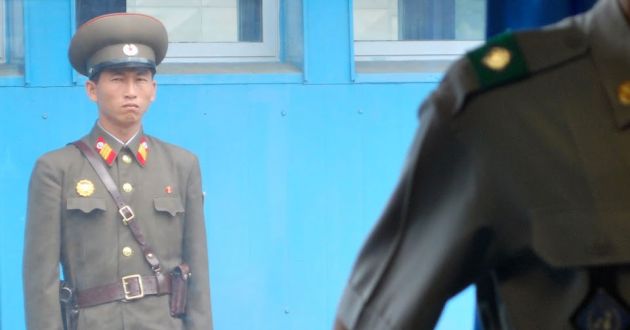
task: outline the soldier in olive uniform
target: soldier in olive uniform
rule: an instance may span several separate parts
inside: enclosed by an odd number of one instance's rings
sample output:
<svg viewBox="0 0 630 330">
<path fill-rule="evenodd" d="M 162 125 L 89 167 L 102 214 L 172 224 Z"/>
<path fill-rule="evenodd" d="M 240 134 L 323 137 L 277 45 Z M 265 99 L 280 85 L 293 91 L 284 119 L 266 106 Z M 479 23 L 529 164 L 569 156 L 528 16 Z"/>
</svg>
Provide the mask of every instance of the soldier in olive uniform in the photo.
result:
<svg viewBox="0 0 630 330">
<path fill-rule="evenodd" d="M 600 0 L 591 11 L 545 29 L 505 34 L 493 39 L 454 64 L 437 89 L 421 107 L 419 128 L 398 186 L 382 217 L 361 252 L 341 301 L 336 324 L 337 329 L 429 329 L 434 326 L 447 300 L 471 283 L 477 285 L 479 315 L 485 329 L 628 329 L 630 325 L 630 98 L 630 0 Z"/>
<path fill-rule="evenodd" d="M 78 329 L 212 329 L 207 253 L 200 171 L 197 158 L 189 152 L 143 133 L 141 119 L 156 95 L 155 69 L 165 56 L 168 43 L 166 29 L 157 19 L 146 15 L 120 13 L 97 17 L 81 26 L 73 38 L 69 51 L 70 61 L 76 70 L 90 79 L 86 84 L 87 95 L 98 105 L 99 117 L 91 132 L 81 140 L 96 152 L 98 161 L 103 163 L 128 205 L 135 213 L 134 221 L 141 228 L 144 241 L 153 249 L 152 253 L 144 253 L 143 247 L 122 221 L 118 206 L 89 162 L 74 144 L 46 154 L 37 161 L 30 181 L 23 273 L 27 325 L 29 329 L 62 329 L 59 264 L 63 269 L 63 276 L 74 292 Z M 186 314 L 181 317 L 171 316 L 169 305 L 171 289 L 168 272 L 183 261 L 190 266 Z M 161 269 L 153 270 L 144 258 L 155 257 L 159 259 Z"/>
</svg>

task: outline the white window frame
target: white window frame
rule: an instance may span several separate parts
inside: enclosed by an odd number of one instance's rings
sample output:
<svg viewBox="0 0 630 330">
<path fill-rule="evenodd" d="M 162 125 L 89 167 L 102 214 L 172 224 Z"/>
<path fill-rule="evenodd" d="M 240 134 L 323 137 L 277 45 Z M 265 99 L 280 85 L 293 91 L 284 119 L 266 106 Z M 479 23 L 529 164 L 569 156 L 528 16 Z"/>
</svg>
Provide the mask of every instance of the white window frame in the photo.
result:
<svg viewBox="0 0 630 330">
<path fill-rule="evenodd" d="M 7 39 L 6 41 L 7 36 L 5 34 L 5 27 L 7 23 L 7 18 L 5 14 L 6 11 L 5 6 L 5 0 L 0 0 L 0 64 L 6 63 L 6 46 L 5 46 Z"/>
<path fill-rule="evenodd" d="M 395 61 L 424 60 L 454 60 L 468 51 L 483 44 L 484 40 L 463 41 L 453 40 L 439 40 L 435 41 L 355 41 L 355 61 Z"/>
<path fill-rule="evenodd" d="M 164 63 L 206 63 L 229 62 L 277 62 L 279 59 L 279 0 L 262 0 L 262 42 L 177 42 L 169 43 L 169 48 Z"/>
</svg>

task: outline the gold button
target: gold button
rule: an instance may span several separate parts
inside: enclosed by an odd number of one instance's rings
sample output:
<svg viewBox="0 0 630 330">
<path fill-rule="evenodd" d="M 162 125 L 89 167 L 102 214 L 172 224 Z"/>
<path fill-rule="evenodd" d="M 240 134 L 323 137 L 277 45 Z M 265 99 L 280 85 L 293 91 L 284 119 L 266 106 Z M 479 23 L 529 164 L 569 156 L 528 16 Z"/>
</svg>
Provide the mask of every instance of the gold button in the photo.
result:
<svg viewBox="0 0 630 330">
<path fill-rule="evenodd" d="M 123 248 L 122 251 L 123 256 L 128 257 L 132 255 L 133 253 L 133 252 L 132 248 L 131 248 L 127 246 Z"/>
<path fill-rule="evenodd" d="M 124 192 L 127 192 L 128 193 L 132 191 L 133 190 L 133 186 L 129 183 L 124 183 L 122 187 Z"/>
<path fill-rule="evenodd" d="M 621 104 L 626 106 L 630 105 L 630 81 L 626 81 L 622 83 L 621 83 L 618 88 L 618 99 Z"/>
<path fill-rule="evenodd" d="M 129 164 L 132 162 L 132 158 L 129 155 L 125 154 L 122 157 L 122 161 L 127 164 Z"/>
</svg>

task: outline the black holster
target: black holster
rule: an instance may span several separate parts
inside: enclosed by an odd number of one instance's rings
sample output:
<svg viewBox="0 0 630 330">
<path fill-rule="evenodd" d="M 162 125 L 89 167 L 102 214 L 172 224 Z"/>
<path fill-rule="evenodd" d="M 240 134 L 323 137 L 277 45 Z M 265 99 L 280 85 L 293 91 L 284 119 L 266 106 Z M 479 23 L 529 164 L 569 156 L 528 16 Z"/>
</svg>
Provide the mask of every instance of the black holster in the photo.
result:
<svg viewBox="0 0 630 330">
<path fill-rule="evenodd" d="M 76 303 L 76 297 L 74 289 L 65 281 L 61 281 L 60 284 L 59 295 L 61 311 L 61 315 L 64 328 L 64 330 L 76 330 L 79 311 L 78 307 Z"/>
<path fill-rule="evenodd" d="M 186 315 L 186 310 L 188 286 L 188 282 L 191 275 L 189 267 L 186 263 L 182 263 L 175 267 L 170 273 L 171 283 L 170 312 L 171 316 L 180 318 Z"/>
</svg>

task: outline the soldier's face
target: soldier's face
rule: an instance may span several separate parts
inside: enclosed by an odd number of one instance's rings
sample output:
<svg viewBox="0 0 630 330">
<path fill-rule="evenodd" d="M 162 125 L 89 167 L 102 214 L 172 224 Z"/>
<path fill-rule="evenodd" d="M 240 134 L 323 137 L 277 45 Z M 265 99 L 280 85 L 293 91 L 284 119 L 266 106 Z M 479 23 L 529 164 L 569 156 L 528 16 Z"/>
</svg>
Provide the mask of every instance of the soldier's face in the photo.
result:
<svg viewBox="0 0 630 330">
<path fill-rule="evenodd" d="M 99 121 L 103 127 L 109 130 L 118 130 L 139 127 L 143 116 L 151 103 L 155 99 L 156 91 L 156 83 L 150 70 L 146 69 L 118 69 L 114 70 L 106 70 L 102 71 L 97 81 L 87 81 L 86 88 L 89 97 L 98 104 L 99 112 Z"/>
</svg>

